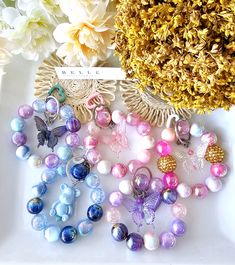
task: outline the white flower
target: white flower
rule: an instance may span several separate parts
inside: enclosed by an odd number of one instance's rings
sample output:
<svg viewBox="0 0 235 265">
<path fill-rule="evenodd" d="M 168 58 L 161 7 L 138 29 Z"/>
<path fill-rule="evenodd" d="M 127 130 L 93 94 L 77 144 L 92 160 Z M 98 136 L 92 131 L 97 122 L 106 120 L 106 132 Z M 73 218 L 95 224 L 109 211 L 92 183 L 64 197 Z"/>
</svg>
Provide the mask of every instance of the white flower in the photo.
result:
<svg viewBox="0 0 235 265">
<path fill-rule="evenodd" d="M 91 11 L 80 4 L 78 0 L 67 0 L 65 4 L 64 0 L 60 0 L 60 5 L 62 10 L 68 17 L 70 23 L 63 23 L 57 26 L 56 30 L 54 32 L 54 36 L 57 42 L 62 44 L 57 51 L 57 55 L 62 58 L 67 65 L 74 66 L 78 65 L 85 66 L 92 66 L 96 65 L 98 61 L 105 61 L 112 53 L 112 40 L 114 33 L 114 27 L 113 16 L 106 12 L 106 3 L 101 1 Z"/>
<path fill-rule="evenodd" d="M 3 31 L 2 36 L 10 41 L 13 47 L 12 53 L 17 54 L 22 54 L 25 59 L 32 60 L 37 60 L 41 57 L 47 57 L 56 49 L 56 45 L 52 35 L 52 33 L 55 27 L 52 21 L 48 15 L 44 10 L 37 6 L 33 8 L 27 9 L 25 15 L 21 15 L 17 9 L 9 7 L 2 10 L 3 19 L 11 28 Z"/>
<path fill-rule="evenodd" d="M 0 37 L 0 66 L 5 65 L 9 63 L 12 56 L 10 52 L 8 50 L 8 45 L 9 45 L 8 41 L 4 38 Z"/>
</svg>

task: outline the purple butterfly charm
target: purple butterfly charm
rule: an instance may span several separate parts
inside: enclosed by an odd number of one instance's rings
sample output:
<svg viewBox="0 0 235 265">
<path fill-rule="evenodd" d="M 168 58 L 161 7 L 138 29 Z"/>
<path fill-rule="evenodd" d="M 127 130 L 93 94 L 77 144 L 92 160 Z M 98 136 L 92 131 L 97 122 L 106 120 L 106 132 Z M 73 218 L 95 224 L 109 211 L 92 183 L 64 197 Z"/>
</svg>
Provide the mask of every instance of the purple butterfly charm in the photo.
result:
<svg viewBox="0 0 235 265">
<path fill-rule="evenodd" d="M 127 197 L 124 198 L 123 203 L 124 207 L 132 214 L 132 218 L 133 222 L 137 225 L 138 231 L 144 222 L 148 225 L 154 224 L 153 223 L 155 219 L 155 213 L 156 211 L 159 207 L 161 203 L 161 194 L 157 192 L 155 192 L 150 194 L 147 197 L 143 198 L 137 198 L 133 200 Z"/>
<path fill-rule="evenodd" d="M 36 116 L 34 118 L 35 120 L 37 129 L 39 132 L 37 136 L 38 142 L 38 146 L 36 147 L 44 146 L 47 141 L 47 146 L 53 150 L 51 151 L 54 151 L 54 147 L 56 146 L 58 142 L 58 138 L 64 135 L 67 131 L 67 130 L 66 126 L 60 126 L 51 130 L 51 132 L 48 128 L 46 124 L 40 117 Z"/>
</svg>

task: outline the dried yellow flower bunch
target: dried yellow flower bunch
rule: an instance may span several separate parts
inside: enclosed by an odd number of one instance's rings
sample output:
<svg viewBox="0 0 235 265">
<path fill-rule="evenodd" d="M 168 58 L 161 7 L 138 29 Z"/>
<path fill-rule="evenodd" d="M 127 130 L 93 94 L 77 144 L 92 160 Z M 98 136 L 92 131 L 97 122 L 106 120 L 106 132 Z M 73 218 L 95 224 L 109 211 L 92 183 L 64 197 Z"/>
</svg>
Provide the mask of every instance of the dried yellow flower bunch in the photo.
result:
<svg viewBox="0 0 235 265">
<path fill-rule="evenodd" d="M 168 101 L 177 108 L 186 108 L 195 109 L 200 113 L 220 108 L 229 109 L 235 102 L 235 0 L 121 0 L 118 9 L 116 20 L 117 33 L 116 38 L 116 52 L 119 56 L 123 68 L 131 78 L 138 78 L 141 88 L 149 87 L 163 99 Z"/>
</svg>

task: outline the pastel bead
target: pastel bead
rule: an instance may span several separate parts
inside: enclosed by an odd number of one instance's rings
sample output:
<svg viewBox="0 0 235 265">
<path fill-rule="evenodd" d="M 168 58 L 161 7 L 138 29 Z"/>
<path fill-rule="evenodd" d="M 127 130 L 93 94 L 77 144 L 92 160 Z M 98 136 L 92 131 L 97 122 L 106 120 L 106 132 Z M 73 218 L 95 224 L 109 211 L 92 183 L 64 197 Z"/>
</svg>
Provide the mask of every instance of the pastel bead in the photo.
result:
<svg viewBox="0 0 235 265">
<path fill-rule="evenodd" d="M 87 136 L 86 136 L 83 141 L 83 143 L 86 149 L 88 149 L 88 150 L 96 148 L 96 147 L 98 143 L 97 137 L 96 139 L 94 136 L 89 136 L 91 135 Z"/>
<path fill-rule="evenodd" d="M 65 105 L 61 107 L 60 110 L 60 116 L 63 120 L 67 120 L 73 117 L 74 117 L 74 112 L 73 108 L 69 105 Z"/>
<path fill-rule="evenodd" d="M 92 233 L 93 231 L 93 223 L 88 219 L 84 219 L 80 221 L 77 226 L 78 235 L 80 236 L 84 236 L 83 237 L 88 235 Z"/>
<path fill-rule="evenodd" d="M 18 147 L 26 144 L 27 140 L 27 136 L 22 132 L 15 132 L 12 136 L 12 140 L 13 144 L 14 144 Z"/>
<path fill-rule="evenodd" d="M 166 141 L 161 140 L 157 142 L 155 146 L 155 151 L 158 155 L 163 156 L 171 155 L 172 151 L 172 149 L 170 145 L 167 141 Z"/>
<path fill-rule="evenodd" d="M 99 133 L 101 129 L 96 125 L 94 121 L 90 121 L 92 122 L 89 122 L 87 126 L 88 132 L 89 134 L 93 136 L 97 136 Z"/>
<path fill-rule="evenodd" d="M 32 107 L 28 105 L 23 105 L 18 108 L 18 113 L 19 117 L 23 118 L 24 119 L 30 119 L 33 115 L 34 111 Z"/>
<path fill-rule="evenodd" d="M 144 164 L 146 164 L 150 162 L 152 158 L 152 155 L 150 151 L 148 150 L 141 150 L 143 151 L 139 151 L 137 155 L 137 159 Z"/>
<path fill-rule="evenodd" d="M 61 232 L 60 228 L 56 225 L 51 225 L 47 227 L 44 231 L 44 236 L 47 241 L 51 243 L 54 242 L 58 241 L 60 237 L 60 232 Z"/>
<path fill-rule="evenodd" d="M 119 207 L 122 203 L 123 201 L 123 197 L 122 193 L 118 191 L 113 191 L 115 192 L 110 193 L 109 197 L 109 201 L 111 205 L 115 207 Z"/>
<path fill-rule="evenodd" d="M 19 146 L 16 150 L 16 157 L 21 160 L 26 160 L 30 157 L 31 153 L 30 148 L 28 146 L 24 145 L 23 146 Z"/>
<path fill-rule="evenodd" d="M 116 124 L 120 124 L 124 119 L 125 121 L 125 113 L 119 110 L 114 110 L 112 113 L 112 121 Z"/>
<path fill-rule="evenodd" d="M 66 122 L 66 126 L 67 130 L 71 132 L 72 133 L 78 132 L 80 130 L 81 126 L 81 125 L 80 121 L 76 118 L 73 117 L 69 119 Z"/>
<path fill-rule="evenodd" d="M 162 194 L 162 201 L 167 204 L 174 204 L 176 202 L 177 198 L 177 194 L 176 190 L 173 190 L 167 189 L 163 191 Z"/>
<path fill-rule="evenodd" d="M 202 184 L 197 184 L 192 187 L 192 192 L 193 196 L 199 199 L 203 199 L 207 197 L 208 195 L 208 189 L 206 185 Z"/>
<path fill-rule="evenodd" d="M 162 179 L 158 178 L 152 178 L 150 182 L 150 191 L 155 192 L 161 193 L 163 191 L 164 187 L 164 185 Z"/>
<path fill-rule="evenodd" d="M 205 179 L 205 183 L 208 189 L 212 192 L 217 192 L 221 190 L 222 188 L 222 182 L 220 178 L 212 176 L 210 176 Z"/>
<path fill-rule="evenodd" d="M 97 204 L 94 204 L 90 206 L 87 211 L 87 215 L 88 219 L 92 221 L 92 222 L 96 222 L 100 220 L 102 218 L 103 214 L 103 210 L 101 206 Z"/>
<path fill-rule="evenodd" d="M 34 230 L 39 231 L 43 231 L 48 226 L 48 222 L 47 218 L 45 214 L 37 214 L 35 215 L 34 215 L 31 221 L 31 225 Z"/>
<path fill-rule="evenodd" d="M 127 179 L 120 181 L 119 186 L 120 193 L 121 192 L 126 195 L 131 195 L 133 191 L 131 181 L 128 179 Z"/>
<path fill-rule="evenodd" d="M 138 114 L 134 113 L 129 113 L 126 118 L 126 121 L 128 125 L 133 126 L 137 126 L 139 124 L 140 120 L 140 116 Z"/>
<path fill-rule="evenodd" d="M 153 231 L 149 231 L 145 233 L 143 237 L 144 241 L 144 245 L 147 250 L 151 251 L 156 250 L 159 246 L 159 242 L 160 244 L 158 236 Z"/>
<path fill-rule="evenodd" d="M 47 190 L 47 186 L 45 182 L 41 182 L 36 185 L 32 186 L 32 194 L 36 197 L 41 197 L 46 194 Z"/>
<path fill-rule="evenodd" d="M 98 175 L 92 172 L 88 174 L 85 180 L 88 187 L 93 189 L 97 188 L 100 184 L 100 179 Z"/>
<path fill-rule="evenodd" d="M 79 181 L 84 181 L 90 172 L 90 167 L 88 163 L 86 162 L 82 162 L 84 163 L 76 164 L 70 169 L 70 172 L 73 177 L 74 178 Z"/>
<path fill-rule="evenodd" d="M 174 234 L 171 232 L 165 232 L 161 234 L 160 237 L 160 243 L 161 247 L 166 248 L 164 249 L 169 249 L 174 247 L 176 243 L 176 239 Z"/>
<path fill-rule="evenodd" d="M 112 168 L 111 172 L 114 177 L 118 179 L 120 179 L 124 177 L 125 177 L 125 174 L 126 176 L 128 169 L 126 165 L 125 167 L 125 165 L 121 163 L 116 163 L 118 164 L 115 164 Z"/>
<path fill-rule="evenodd" d="M 226 176 L 228 172 L 228 168 L 226 164 L 220 163 L 214 163 L 216 164 L 212 164 L 210 168 L 210 171 L 213 176 L 217 177 L 222 178 Z"/>
<path fill-rule="evenodd" d="M 90 195 L 91 201 L 96 204 L 100 204 L 104 202 L 106 195 L 105 197 L 105 193 L 103 189 L 99 188 L 94 188 L 96 189 L 93 189 Z"/>
<path fill-rule="evenodd" d="M 126 244 L 129 250 L 133 251 L 137 251 L 141 250 L 144 245 L 144 240 L 142 236 L 136 233 L 131 233 L 127 236 L 126 243 Z"/>
<path fill-rule="evenodd" d="M 212 145 L 217 143 L 217 137 L 215 133 L 213 132 L 205 132 L 207 133 L 203 133 L 203 136 L 202 134 L 201 139 L 202 143 L 204 143 L 208 145 Z"/>
<path fill-rule="evenodd" d="M 129 160 L 128 166 L 127 164 L 129 172 L 133 174 L 137 171 L 136 170 L 142 166 L 143 166 L 143 163 L 141 161 L 137 160 L 131 160 L 130 162 Z"/>
<path fill-rule="evenodd" d="M 140 122 L 137 126 L 137 131 L 140 135 L 145 136 L 149 135 L 150 134 L 152 129 L 151 125 L 147 122 L 145 121 Z"/>
<path fill-rule="evenodd" d="M 77 235 L 78 233 L 76 228 L 72 226 L 66 226 L 61 230 L 60 234 L 60 238 L 63 243 L 68 244 L 72 243 L 77 239 Z"/>
<path fill-rule="evenodd" d="M 47 184 L 51 184 L 55 182 L 57 178 L 57 170 L 55 169 L 46 169 L 42 172 L 41 176 L 41 180 Z"/>
<path fill-rule="evenodd" d="M 200 124 L 194 123 L 191 125 L 190 132 L 190 134 L 195 137 L 201 137 L 204 131 L 204 127 L 199 125 Z"/>
<path fill-rule="evenodd" d="M 172 189 L 176 189 L 179 183 L 179 180 L 177 175 L 173 172 L 167 172 L 169 173 L 165 173 L 163 177 L 163 183 L 166 189 L 167 188 Z"/>
<path fill-rule="evenodd" d="M 32 104 L 32 106 L 34 110 L 36 113 L 40 113 L 40 114 L 45 112 L 46 110 L 46 103 L 45 101 L 40 99 L 36 99 Z"/>
<path fill-rule="evenodd" d="M 178 193 L 178 195 L 182 198 L 186 198 L 190 197 L 192 193 L 192 189 L 188 184 L 184 183 L 180 183 L 177 187 L 177 189 L 176 189 Z"/>
<path fill-rule="evenodd" d="M 50 98 L 46 103 L 46 109 L 49 113 L 54 114 L 56 114 L 58 111 L 58 107 L 59 109 L 58 103 L 54 98 Z"/>
<path fill-rule="evenodd" d="M 173 203 L 171 210 L 174 217 L 179 219 L 183 219 L 185 218 L 187 214 L 187 210 L 186 206 L 180 203 L 175 203 L 174 205 Z"/>
<path fill-rule="evenodd" d="M 114 224 L 111 230 L 111 232 L 113 239 L 119 242 L 126 240 L 128 236 L 128 230 L 126 226 L 127 225 L 125 225 L 121 223 L 117 223 L 115 224 Z"/>
<path fill-rule="evenodd" d="M 40 168 L 43 164 L 43 160 L 40 156 L 36 155 L 31 155 L 28 160 L 28 163 L 31 168 Z"/>
<path fill-rule="evenodd" d="M 58 146 L 57 153 L 57 154 L 60 160 L 65 161 L 65 162 L 72 158 L 72 152 L 71 148 L 70 148 L 66 146 L 60 146 L 59 148 Z"/>
<path fill-rule="evenodd" d="M 97 169 L 100 174 L 106 175 L 110 173 L 111 172 L 111 168 L 112 166 L 110 161 L 106 160 L 101 160 L 97 165 Z"/>
<path fill-rule="evenodd" d="M 111 124 L 112 120 L 111 113 L 108 107 L 102 106 L 98 107 L 100 108 L 96 108 L 95 115 L 95 121 L 98 127 L 99 126 L 101 128 L 106 128 Z"/>
<path fill-rule="evenodd" d="M 66 164 L 62 164 L 58 166 L 57 169 L 57 174 L 62 177 L 67 177 L 66 166 Z"/>
<path fill-rule="evenodd" d="M 185 119 L 181 119 L 177 121 L 177 126 L 176 124 L 178 132 L 181 135 L 188 135 L 190 131 L 190 125 L 188 120 Z"/>
<path fill-rule="evenodd" d="M 21 118 L 15 118 L 11 121 L 11 125 L 10 123 L 12 131 L 16 132 L 20 132 L 24 129 L 25 125 L 25 121 Z"/>
<path fill-rule="evenodd" d="M 163 130 L 161 134 L 162 141 L 163 140 L 171 142 L 174 142 L 176 139 L 175 130 L 172 128 L 167 128 Z"/>
<path fill-rule="evenodd" d="M 43 203 L 42 199 L 38 198 L 40 197 L 36 197 L 31 199 L 30 199 L 27 204 L 27 209 L 29 213 L 34 214 L 39 214 L 43 209 L 44 204 Z"/>
<path fill-rule="evenodd" d="M 148 175 L 141 173 L 139 173 L 135 175 L 132 181 L 134 189 L 138 191 L 147 191 L 149 187 L 151 179 L 151 176 L 147 174 Z"/>
<path fill-rule="evenodd" d="M 141 139 L 140 144 L 142 146 L 146 149 L 152 149 L 155 145 L 155 140 L 153 136 L 148 135 L 146 136 L 145 136 Z"/>
<path fill-rule="evenodd" d="M 86 157 L 89 163 L 91 163 L 93 165 L 97 164 L 101 159 L 101 155 L 99 151 L 95 149 L 92 149 L 88 151 Z"/>
<path fill-rule="evenodd" d="M 179 219 L 176 219 L 172 222 L 171 227 L 171 231 L 175 236 L 180 237 L 184 235 L 186 231 L 186 226 L 185 222 Z"/>
<path fill-rule="evenodd" d="M 121 219 L 121 215 L 120 211 L 116 208 L 114 207 L 112 207 L 106 211 L 106 218 L 107 222 L 111 223 L 112 224 L 119 223 Z"/>
<path fill-rule="evenodd" d="M 47 168 L 56 168 L 59 164 L 60 160 L 58 156 L 55 154 L 50 154 L 46 156 L 45 159 L 45 164 Z"/>
<path fill-rule="evenodd" d="M 65 139 L 65 141 L 68 147 L 69 146 L 71 148 L 77 148 L 80 144 L 80 138 L 78 134 L 76 133 L 71 133 L 67 134 L 67 135 Z"/>
</svg>

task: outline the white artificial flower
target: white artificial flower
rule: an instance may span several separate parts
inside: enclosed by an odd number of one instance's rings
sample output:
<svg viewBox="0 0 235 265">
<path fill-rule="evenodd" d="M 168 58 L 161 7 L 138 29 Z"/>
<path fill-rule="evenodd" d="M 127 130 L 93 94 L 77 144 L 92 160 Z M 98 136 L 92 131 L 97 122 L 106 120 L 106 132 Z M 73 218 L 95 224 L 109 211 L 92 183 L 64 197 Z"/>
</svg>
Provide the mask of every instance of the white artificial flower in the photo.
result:
<svg viewBox="0 0 235 265">
<path fill-rule="evenodd" d="M 93 10 L 90 10 L 81 5 L 78 0 L 67 0 L 65 5 L 64 0 L 60 0 L 60 6 L 62 10 L 68 17 L 70 23 L 63 23 L 57 26 L 56 30 L 54 32 L 54 37 L 57 42 L 62 44 L 57 51 L 57 55 L 64 60 L 67 65 L 74 66 L 78 65 L 85 66 L 94 66 L 100 61 L 105 61 L 112 53 L 112 39 L 114 35 L 114 27 L 113 16 L 105 11 L 107 6 L 105 2 L 101 1 L 95 6 Z"/>
<path fill-rule="evenodd" d="M 8 50 L 9 46 L 7 45 L 9 45 L 8 41 L 4 38 L 0 37 L 0 66 L 5 65 L 9 63 L 12 56 L 10 52 Z"/>
</svg>

